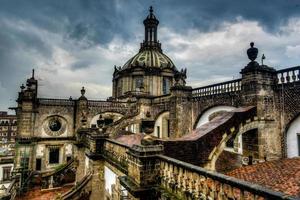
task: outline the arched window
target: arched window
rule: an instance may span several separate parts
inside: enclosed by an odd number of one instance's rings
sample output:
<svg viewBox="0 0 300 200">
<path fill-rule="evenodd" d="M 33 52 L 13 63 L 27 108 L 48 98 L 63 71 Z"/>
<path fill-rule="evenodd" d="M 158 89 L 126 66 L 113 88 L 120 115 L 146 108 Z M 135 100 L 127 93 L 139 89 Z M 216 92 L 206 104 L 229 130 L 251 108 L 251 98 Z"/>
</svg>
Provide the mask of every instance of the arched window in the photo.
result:
<svg viewBox="0 0 300 200">
<path fill-rule="evenodd" d="M 163 95 L 168 94 L 170 90 L 170 83 L 169 78 L 165 77 L 163 77 Z"/>
<path fill-rule="evenodd" d="M 140 88 L 143 87 L 143 77 L 141 76 L 137 76 L 135 79 L 135 89 L 136 91 L 140 91 Z"/>
</svg>

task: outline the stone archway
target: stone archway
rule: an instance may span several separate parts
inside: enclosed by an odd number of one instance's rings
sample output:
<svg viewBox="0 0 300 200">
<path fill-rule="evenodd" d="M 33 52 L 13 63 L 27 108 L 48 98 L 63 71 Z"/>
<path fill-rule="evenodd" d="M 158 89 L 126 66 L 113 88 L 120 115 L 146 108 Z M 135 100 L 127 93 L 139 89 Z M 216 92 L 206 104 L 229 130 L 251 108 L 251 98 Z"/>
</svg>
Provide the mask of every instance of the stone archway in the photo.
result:
<svg viewBox="0 0 300 200">
<path fill-rule="evenodd" d="M 231 106 L 227 106 L 219 105 L 221 106 L 217 106 L 211 107 L 202 112 L 198 118 L 198 119 L 195 124 L 194 128 L 197 128 L 213 119 L 215 117 L 222 112 L 226 112 L 231 111 L 235 109 L 235 107 Z"/>
<path fill-rule="evenodd" d="M 162 113 L 158 115 L 155 121 L 154 130 L 153 135 L 159 138 L 168 138 L 170 133 L 170 126 L 169 117 L 169 113 L 167 110 L 166 112 L 162 112 Z"/>
<path fill-rule="evenodd" d="M 258 153 L 262 147 L 261 142 L 259 138 L 258 131 L 259 126 L 262 126 L 264 122 L 262 121 L 255 120 L 245 123 L 247 124 L 241 124 L 237 129 L 233 128 L 229 131 L 223 135 L 223 139 L 220 141 L 219 145 L 214 148 L 210 155 L 210 162 L 204 167 L 212 170 L 216 170 L 220 172 L 223 172 L 229 169 L 223 164 L 227 162 L 231 165 L 239 167 L 243 164 L 248 164 L 249 160 L 249 156 L 252 156 L 253 160 L 252 161 L 253 164 L 260 160 Z M 231 171 L 234 168 L 230 168 Z M 227 145 L 230 143 L 232 145 Z"/>
<path fill-rule="evenodd" d="M 291 121 L 286 132 L 286 154 L 288 158 L 297 157 L 295 156 L 300 156 L 300 115 L 297 116 L 299 117 L 297 117 Z"/>
</svg>

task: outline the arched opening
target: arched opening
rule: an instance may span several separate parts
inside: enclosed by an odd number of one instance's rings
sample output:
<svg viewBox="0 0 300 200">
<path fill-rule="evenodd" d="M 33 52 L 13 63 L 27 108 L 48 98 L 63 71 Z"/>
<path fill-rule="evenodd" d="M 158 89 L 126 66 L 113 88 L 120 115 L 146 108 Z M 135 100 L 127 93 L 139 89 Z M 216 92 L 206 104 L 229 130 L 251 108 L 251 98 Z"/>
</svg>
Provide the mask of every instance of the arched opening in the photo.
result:
<svg viewBox="0 0 300 200">
<path fill-rule="evenodd" d="M 99 128 L 99 124 L 100 120 L 106 125 L 108 125 L 122 118 L 123 115 L 119 113 L 111 112 L 106 112 L 102 113 L 95 115 L 92 119 L 90 123 L 90 127 L 93 128 Z"/>
<path fill-rule="evenodd" d="M 245 129 L 234 136 L 227 141 L 225 150 L 235 152 L 241 155 L 243 159 L 242 163 L 246 165 L 251 164 L 255 164 L 259 159 L 259 144 L 258 129 L 256 128 L 251 127 L 246 127 Z M 233 144 L 233 149 L 232 147 Z"/>
<path fill-rule="evenodd" d="M 210 121 L 219 114 L 223 112 L 226 112 L 231 111 L 235 109 L 235 107 L 231 106 L 217 106 L 210 108 L 203 112 L 201 115 L 195 128 L 197 128 Z"/>
<path fill-rule="evenodd" d="M 259 153 L 258 136 L 258 129 L 252 129 L 242 134 L 242 151 L 243 157 L 246 157 L 250 160 L 248 161 L 251 165 L 254 158 L 257 159 L 259 158 Z"/>
<path fill-rule="evenodd" d="M 153 135 L 159 138 L 168 138 L 170 133 L 170 125 L 169 116 L 169 112 L 162 112 L 157 118 L 155 122 Z"/>
<path fill-rule="evenodd" d="M 290 124 L 288 129 L 286 133 L 286 147 L 287 157 L 290 158 L 300 156 L 300 114 L 298 117 L 293 120 Z"/>
<path fill-rule="evenodd" d="M 134 123 L 132 124 L 131 124 L 127 126 L 126 126 L 125 130 L 133 133 L 140 133 L 140 124 L 138 123 Z"/>
<path fill-rule="evenodd" d="M 259 147 L 258 128 L 250 128 L 246 127 L 246 128 L 237 133 L 234 133 L 227 136 L 221 144 L 220 142 L 219 148 L 220 148 L 218 153 L 216 153 L 215 166 L 215 170 L 222 173 L 230 171 L 243 165 L 249 165 L 258 163 L 259 159 Z M 224 144 L 224 149 L 221 148 Z"/>
</svg>

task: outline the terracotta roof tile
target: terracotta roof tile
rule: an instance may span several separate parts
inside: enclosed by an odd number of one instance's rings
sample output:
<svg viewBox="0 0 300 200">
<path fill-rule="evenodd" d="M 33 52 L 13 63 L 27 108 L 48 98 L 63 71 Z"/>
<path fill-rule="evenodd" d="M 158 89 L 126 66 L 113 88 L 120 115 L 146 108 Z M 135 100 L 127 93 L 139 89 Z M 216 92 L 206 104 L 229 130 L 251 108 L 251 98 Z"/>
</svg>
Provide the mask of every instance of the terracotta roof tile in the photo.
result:
<svg viewBox="0 0 300 200">
<path fill-rule="evenodd" d="M 145 135 L 140 133 L 138 134 L 122 135 L 118 136 L 115 138 L 113 139 L 130 147 L 132 147 L 135 143 L 135 145 L 139 145 L 141 144 L 141 140 L 143 139 Z"/>
<path fill-rule="evenodd" d="M 235 177 L 241 179 L 268 187 L 276 191 L 280 191 L 289 195 L 300 197 L 300 157 L 294 157 L 296 158 L 291 158 L 272 161 L 261 163 L 254 165 L 245 166 L 234 170 L 226 174 Z"/>
</svg>

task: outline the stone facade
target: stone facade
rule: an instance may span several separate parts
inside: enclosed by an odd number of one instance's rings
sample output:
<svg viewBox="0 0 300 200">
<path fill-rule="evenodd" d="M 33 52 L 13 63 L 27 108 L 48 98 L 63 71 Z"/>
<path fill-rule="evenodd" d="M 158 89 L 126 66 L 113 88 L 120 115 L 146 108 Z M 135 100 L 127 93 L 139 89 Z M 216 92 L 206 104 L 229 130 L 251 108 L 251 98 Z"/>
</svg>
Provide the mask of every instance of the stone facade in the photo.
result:
<svg viewBox="0 0 300 200">
<path fill-rule="evenodd" d="M 186 70 L 177 70 L 174 63 L 162 52 L 161 45 L 157 39 L 157 30 L 158 22 L 151 7 L 150 13 L 145 20 L 145 39 L 141 45 L 140 51 L 122 67 L 116 67 L 113 76 L 113 95 L 105 101 L 92 101 L 85 97 L 86 90 L 81 88 L 81 96 L 77 99 L 52 99 L 38 98 L 38 83 L 33 74 L 19 93 L 17 109 L 18 129 L 16 167 L 25 168 L 29 171 L 51 171 L 73 158 L 77 164 L 76 179 L 79 185 L 74 191 L 66 196 L 72 197 L 77 193 L 85 197 L 90 195 L 91 199 L 105 195 L 103 172 L 105 161 L 124 174 L 119 177 L 120 183 L 129 192 L 128 196 L 133 199 L 153 199 L 155 195 L 165 196 L 155 187 L 158 185 L 166 191 L 185 199 L 198 198 L 202 195 L 214 198 L 223 197 L 225 191 L 217 191 L 217 185 L 208 183 L 213 179 L 220 184 L 240 184 L 239 190 L 257 194 L 249 185 L 233 181 L 191 165 L 201 166 L 207 169 L 225 171 L 232 167 L 266 161 L 285 157 L 286 146 L 285 133 L 291 121 L 300 113 L 298 93 L 300 67 L 277 71 L 270 67 L 258 64 L 255 60 L 258 51 L 252 43 L 247 53 L 251 62 L 241 70 L 242 78 L 199 88 L 186 87 Z M 222 109 L 210 114 L 208 123 L 196 129 L 199 119 L 210 109 L 219 106 L 238 108 L 227 113 Z M 140 139 L 117 142 L 119 135 L 142 134 Z M 276 195 L 262 189 L 261 196 Z M 227 166 L 221 161 L 230 160 Z M 157 126 L 162 133 L 158 134 Z M 219 190 L 227 190 L 221 186 Z M 232 198 L 233 193 L 226 196 Z M 177 177 L 172 177 L 173 171 Z M 196 187 L 195 183 L 202 185 Z"/>
</svg>

